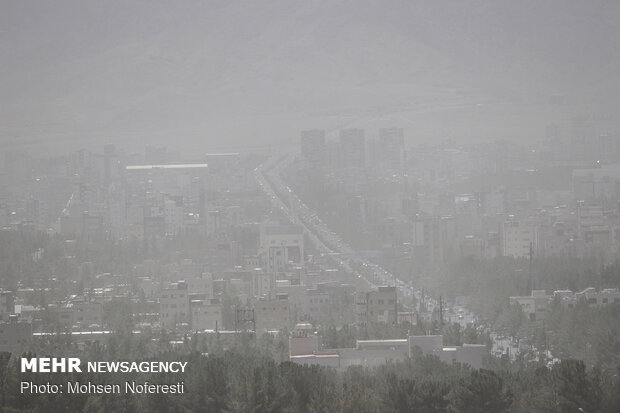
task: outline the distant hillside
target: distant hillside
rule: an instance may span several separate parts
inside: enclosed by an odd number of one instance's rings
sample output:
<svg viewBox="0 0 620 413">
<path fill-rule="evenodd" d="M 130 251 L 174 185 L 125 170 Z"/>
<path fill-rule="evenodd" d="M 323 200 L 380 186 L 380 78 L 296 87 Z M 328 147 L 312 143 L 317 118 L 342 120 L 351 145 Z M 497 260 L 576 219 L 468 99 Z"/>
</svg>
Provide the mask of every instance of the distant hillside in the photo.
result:
<svg viewBox="0 0 620 413">
<path fill-rule="evenodd" d="M 451 127 L 452 115 L 419 115 L 439 109 L 501 104 L 526 105 L 544 101 L 552 94 L 566 94 L 571 103 L 617 107 L 620 66 L 620 3 L 610 1 L 538 0 L 369 1 L 365 0 L 302 1 L 113 1 L 97 2 L 71 1 L 35 2 L 3 0 L 0 6 L 0 141 L 8 145 L 24 141 L 97 142 L 104 140 L 184 141 L 207 146 L 288 139 L 304 127 L 334 127 L 357 123 L 372 128 L 374 120 L 394 123 L 396 118 L 415 126 L 409 138 L 432 137 L 434 131 L 458 136 L 479 127 L 484 136 L 502 132 L 502 122 L 486 131 L 469 111 L 454 116 L 464 120 Z M 516 123 L 528 123 L 529 112 L 510 112 L 509 117 Z M 495 120 L 504 115 L 491 111 Z"/>
</svg>

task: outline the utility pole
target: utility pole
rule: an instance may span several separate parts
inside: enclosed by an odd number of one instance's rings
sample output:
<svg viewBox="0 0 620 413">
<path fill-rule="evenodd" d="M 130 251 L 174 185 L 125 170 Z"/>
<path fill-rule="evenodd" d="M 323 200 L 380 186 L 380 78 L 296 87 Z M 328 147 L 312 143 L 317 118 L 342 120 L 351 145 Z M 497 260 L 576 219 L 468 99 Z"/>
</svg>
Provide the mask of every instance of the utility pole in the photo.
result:
<svg viewBox="0 0 620 413">
<path fill-rule="evenodd" d="M 531 291 L 535 289 L 536 287 L 534 284 L 532 267 L 533 261 L 533 253 L 534 255 L 533 248 L 533 242 L 530 242 L 529 249 L 529 291 L 527 291 L 528 296 L 530 293 L 531 295 Z"/>
<path fill-rule="evenodd" d="M 426 313 L 425 302 L 425 292 L 424 288 L 422 288 L 420 297 L 420 301 L 418 307 L 418 311 L 421 312 L 422 312 L 423 309 Z"/>
<path fill-rule="evenodd" d="M 439 308 L 440 328 L 443 328 L 444 323 L 443 318 L 443 302 L 442 297 L 440 294 L 439 301 Z"/>
</svg>

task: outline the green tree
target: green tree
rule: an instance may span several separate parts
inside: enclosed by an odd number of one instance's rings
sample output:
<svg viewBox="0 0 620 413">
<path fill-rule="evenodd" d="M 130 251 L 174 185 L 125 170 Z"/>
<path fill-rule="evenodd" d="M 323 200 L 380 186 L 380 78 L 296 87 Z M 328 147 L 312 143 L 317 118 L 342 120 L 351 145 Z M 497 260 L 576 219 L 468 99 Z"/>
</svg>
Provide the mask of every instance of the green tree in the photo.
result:
<svg viewBox="0 0 620 413">
<path fill-rule="evenodd" d="M 490 412 L 499 413 L 507 411 L 512 401 L 512 394 L 504 385 L 502 378 L 498 376 L 495 372 L 488 370 L 482 369 L 477 371 L 472 371 L 470 377 L 462 379 L 459 384 L 453 391 L 453 398 L 450 406 L 452 412 L 467 413 L 485 413 Z"/>
</svg>

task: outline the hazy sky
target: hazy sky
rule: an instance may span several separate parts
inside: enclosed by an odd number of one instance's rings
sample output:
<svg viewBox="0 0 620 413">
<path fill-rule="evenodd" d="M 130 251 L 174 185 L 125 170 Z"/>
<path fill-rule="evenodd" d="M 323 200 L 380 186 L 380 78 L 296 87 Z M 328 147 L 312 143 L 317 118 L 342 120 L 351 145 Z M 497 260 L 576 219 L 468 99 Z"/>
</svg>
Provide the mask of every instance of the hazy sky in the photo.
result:
<svg viewBox="0 0 620 413">
<path fill-rule="evenodd" d="M 563 0 L 343 1 L 35 1 L 0 1 L 0 141 L 3 147 L 35 147 L 41 143 L 64 142 L 68 147 L 95 145 L 108 141 L 138 146 L 145 142 L 179 144 L 194 148 L 228 148 L 246 145 L 259 146 L 274 142 L 295 142 L 301 129 L 315 127 L 330 129 L 347 126 L 367 127 L 369 137 L 381 126 L 404 126 L 409 142 L 446 138 L 474 140 L 501 138 L 537 140 L 543 135 L 545 123 L 585 113 L 617 112 L 620 65 L 620 2 Z M 565 95 L 561 108 L 548 105 L 550 95 Z"/>
</svg>

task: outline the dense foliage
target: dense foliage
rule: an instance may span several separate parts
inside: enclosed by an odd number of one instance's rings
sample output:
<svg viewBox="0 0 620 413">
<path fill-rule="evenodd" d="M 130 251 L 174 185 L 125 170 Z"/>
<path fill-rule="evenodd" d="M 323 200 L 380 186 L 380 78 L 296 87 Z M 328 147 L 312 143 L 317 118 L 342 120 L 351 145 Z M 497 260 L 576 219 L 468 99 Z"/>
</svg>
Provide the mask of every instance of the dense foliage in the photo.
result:
<svg viewBox="0 0 620 413">
<path fill-rule="evenodd" d="M 583 362 L 568 359 L 551 369 L 528 364 L 496 365 L 491 369 L 473 370 L 461 365 L 449 366 L 430 356 L 417 358 L 373 368 L 352 367 L 343 372 L 317 366 L 303 366 L 288 362 L 278 362 L 250 346 L 245 348 L 208 355 L 199 352 L 162 354 L 157 359 L 183 359 L 189 362 L 189 371 L 182 375 L 142 374 L 138 377 L 126 374 L 98 374 L 88 373 L 47 375 L 18 372 L 18 358 L 8 359 L 6 352 L 1 356 L 2 392 L 2 411 L 25 412 L 302 412 L 496 412 L 578 412 L 617 412 L 620 407 L 620 381 L 617 373 L 609 374 L 596 370 L 587 371 Z M 181 379 L 185 384 L 185 395 L 96 395 L 20 395 L 19 384 L 22 380 L 63 382 L 74 381 L 101 383 L 121 383 L 127 380 L 148 381 L 154 383 L 171 383 Z"/>
</svg>

